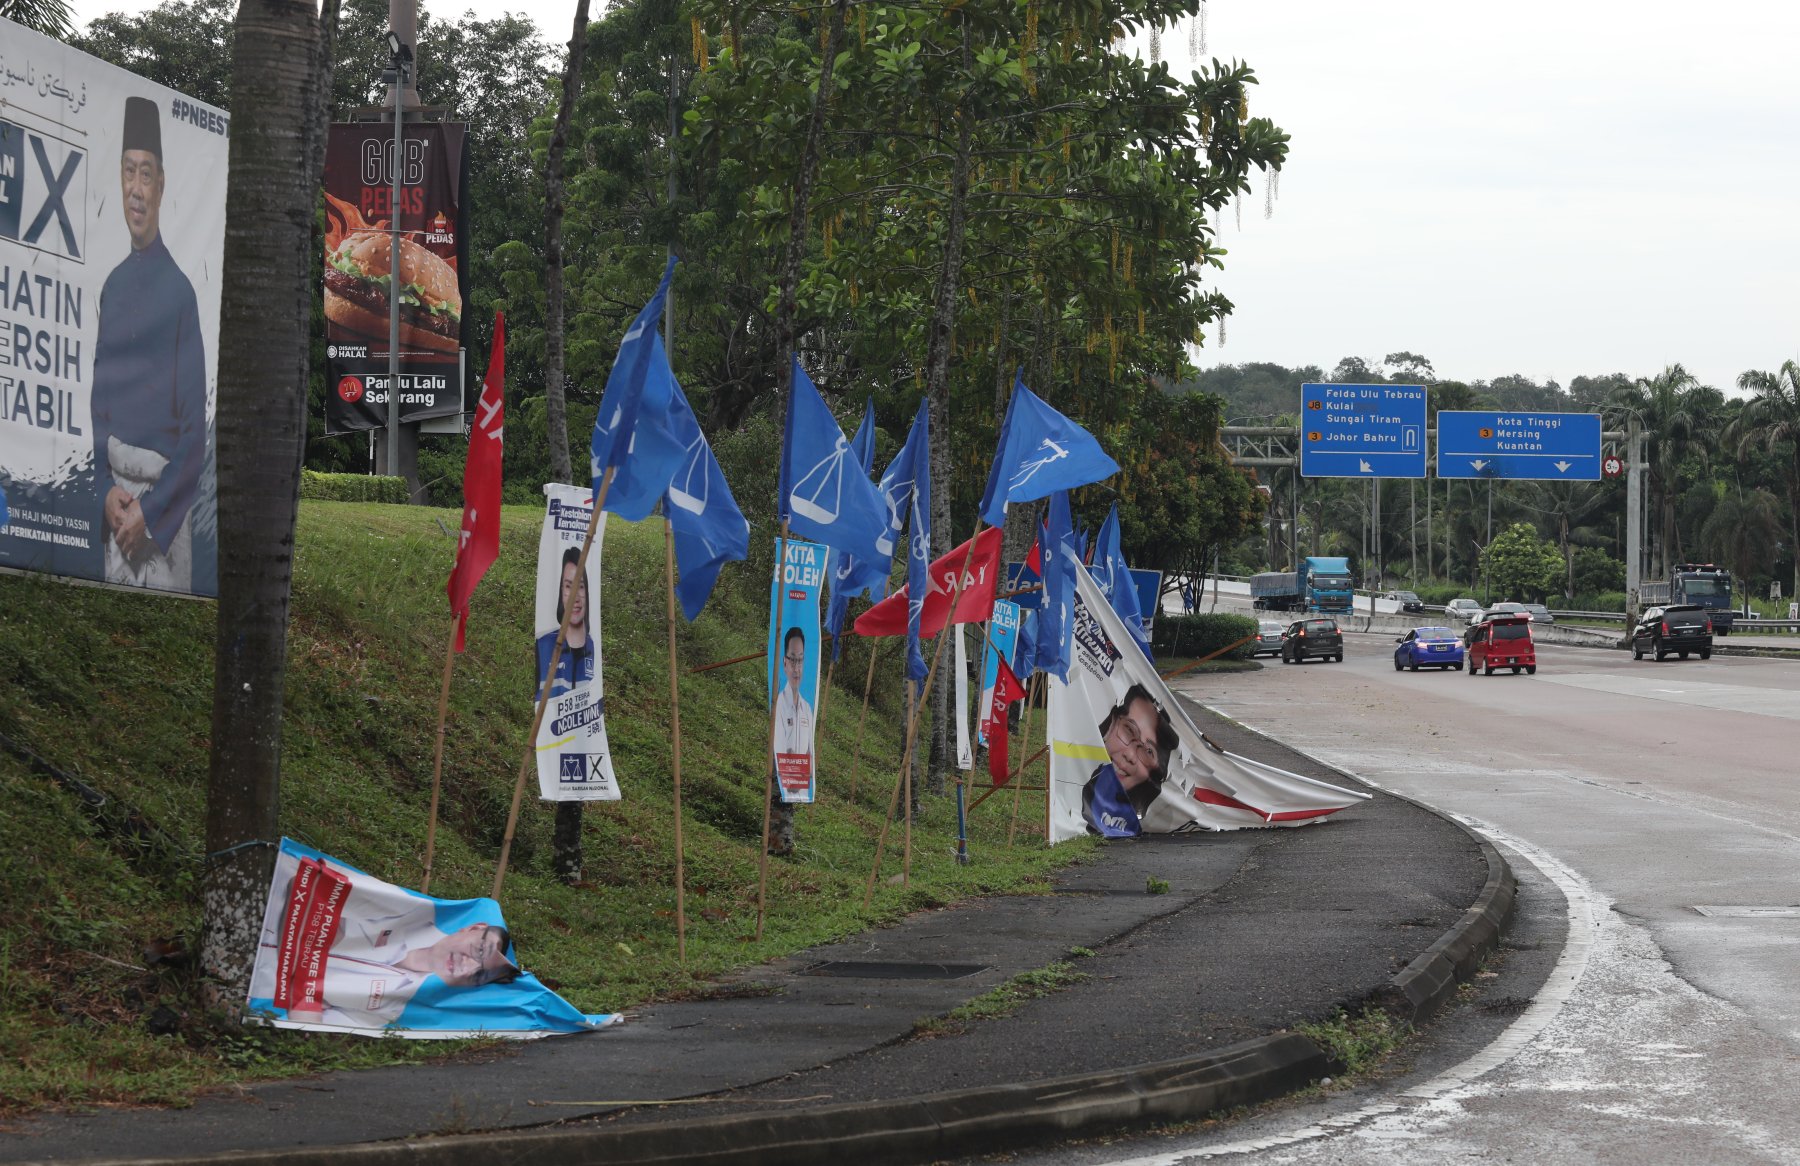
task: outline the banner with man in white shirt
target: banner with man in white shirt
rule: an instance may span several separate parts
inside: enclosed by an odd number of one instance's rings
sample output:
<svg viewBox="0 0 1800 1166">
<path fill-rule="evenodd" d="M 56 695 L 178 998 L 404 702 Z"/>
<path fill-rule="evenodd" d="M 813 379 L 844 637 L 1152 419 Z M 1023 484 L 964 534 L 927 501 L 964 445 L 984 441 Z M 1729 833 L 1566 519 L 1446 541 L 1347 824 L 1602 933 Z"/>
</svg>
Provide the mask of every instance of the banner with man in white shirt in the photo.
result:
<svg viewBox="0 0 1800 1166">
<path fill-rule="evenodd" d="M 784 563 L 776 574 L 772 591 L 769 642 L 769 693 L 774 706 L 774 747 L 778 795 L 788 803 L 811 803 L 816 797 L 815 715 L 821 656 L 820 602 L 828 549 L 823 545 L 788 539 Z"/>
</svg>

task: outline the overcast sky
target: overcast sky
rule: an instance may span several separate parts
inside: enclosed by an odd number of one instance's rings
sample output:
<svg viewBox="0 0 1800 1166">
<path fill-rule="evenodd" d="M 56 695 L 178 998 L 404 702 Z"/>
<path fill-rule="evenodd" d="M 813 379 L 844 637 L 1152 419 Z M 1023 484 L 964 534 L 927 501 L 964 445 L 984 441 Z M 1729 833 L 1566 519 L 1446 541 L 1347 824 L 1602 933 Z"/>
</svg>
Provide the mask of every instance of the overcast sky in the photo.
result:
<svg viewBox="0 0 1800 1166">
<path fill-rule="evenodd" d="M 1662 2 L 1469 5 L 1391 0 L 1207 0 L 1205 57 L 1248 60 L 1259 76 L 1250 111 L 1273 119 L 1293 136 L 1272 217 L 1264 220 L 1265 181 L 1219 229 L 1229 256 L 1216 284 L 1237 305 L 1221 347 L 1216 326 L 1196 358 L 1202 366 L 1253 361 L 1332 367 L 1347 354 L 1372 362 L 1402 349 L 1427 356 L 1442 379 L 1477 380 L 1518 372 L 1539 380 L 1619 372 L 1639 377 L 1679 361 L 1704 382 L 1731 391 L 1740 372 L 1800 357 L 1800 74 L 1800 5 L 1759 0 L 1705 6 Z M 435 13 L 525 11 L 553 41 L 566 39 L 572 3 L 427 3 Z M 1186 75 L 1192 30 L 1182 26 L 1163 35 L 1163 54 Z M 120 3 L 75 0 L 81 22 Z"/>
</svg>

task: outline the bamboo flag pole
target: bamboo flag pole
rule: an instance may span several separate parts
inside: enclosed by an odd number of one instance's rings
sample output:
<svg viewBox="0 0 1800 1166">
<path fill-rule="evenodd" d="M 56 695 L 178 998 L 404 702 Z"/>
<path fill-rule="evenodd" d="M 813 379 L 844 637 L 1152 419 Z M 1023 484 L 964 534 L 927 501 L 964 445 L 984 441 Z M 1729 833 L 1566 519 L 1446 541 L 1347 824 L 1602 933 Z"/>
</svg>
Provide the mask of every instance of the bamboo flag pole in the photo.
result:
<svg viewBox="0 0 1800 1166">
<path fill-rule="evenodd" d="M 440 695 L 432 782 L 428 814 L 428 825 L 420 893 L 428 893 L 433 872 L 435 837 L 437 823 L 446 728 L 448 699 L 452 680 L 456 633 L 461 618 L 460 613 L 453 613 L 447 645 Z"/>
<path fill-rule="evenodd" d="M 527 776 L 535 766 L 538 736 L 549 701 L 549 695 L 566 641 L 575 605 L 567 605 L 540 689 L 523 759 L 516 779 L 501 851 L 490 896 L 498 900 L 502 888 L 519 816 Z M 595 496 L 588 526 L 576 565 L 576 580 L 585 579 L 587 562 L 599 524 L 603 520 L 604 504 L 617 467 L 608 466 Z"/>
<path fill-rule="evenodd" d="M 676 654 L 675 565 L 672 524 L 665 518 L 666 576 L 668 595 L 668 646 L 672 753 L 671 758 L 674 813 L 674 834 L 677 913 L 678 962 L 685 964 L 685 893 L 682 794 L 682 739 L 680 723 L 680 704 Z"/>
<path fill-rule="evenodd" d="M 911 797 L 910 788 L 911 760 L 919 721 L 928 698 L 943 654 L 947 632 L 952 628 L 977 540 L 984 526 L 983 520 L 978 516 L 974 533 L 968 542 L 962 567 L 957 574 L 944 626 L 940 631 L 923 686 L 909 713 L 903 747 L 902 772 L 896 779 L 896 791 L 904 780 L 908 787 L 905 856 L 903 862 L 903 885 L 909 884 L 911 857 Z M 888 824 L 884 822 L 865 900 L 867 906 L 879 870 Z"/>
<path fill-rule="evenodd" d="M 850 790 L 850 797 L 853 803 L 856 798 L 861 751 L 872 689 L 872 682 L 875 669 L 876 656 L 881 640 L 870 639 L 870 657 L 854 751 Z"/>
<path fill-rule="evenodd" d="M 1021 730 L 1021 751 L 1029 748 L 1029 733 L 1035 697 L 1040 687 L 1039 676 L 1033 675 L 1027 693 L 1025 713 Z M 1015 777 L 1014 800 L 1008 833 L 1008 847 L 1013 845 L 1017 822 L 1022 800 L 1022 788 L 1023 782 L 1018 780 L 1029 761 L 1021 762 L 1018 773 Z"/>
<path fill-rule="evenodd" d="M 759 858 L 759 874 L 756 939 L 760 942 L 763 936 L 766 913 L 767 864 L 772 807 L 777 773 L 776 741 L 779 693 L 777 689 L 770 692 L 770 704 L 767 759 L 762 836 Z M 786 550 L 789 539 L 789 526 L 785 517 L 781 524 L 775 569 L 777 582 L 784 581 Z M 778 602 L 774 595 L 771 602 Z"/>
</svg>

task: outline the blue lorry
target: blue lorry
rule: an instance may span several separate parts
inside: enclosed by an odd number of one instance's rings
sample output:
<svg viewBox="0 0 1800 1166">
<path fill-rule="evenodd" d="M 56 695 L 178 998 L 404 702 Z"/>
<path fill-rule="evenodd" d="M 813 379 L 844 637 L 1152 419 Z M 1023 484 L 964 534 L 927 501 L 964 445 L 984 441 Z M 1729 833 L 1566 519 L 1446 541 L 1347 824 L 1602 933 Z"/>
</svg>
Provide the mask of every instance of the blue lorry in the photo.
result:
<svg viewBox="0 0 1800 1166">
<path fill-rule="evenodd" d="M 1638 595 L 1639 601 L 1645 607 L 1689 603 L 1698 605 L 1708 610 L 1716 634 L 1727 635 L 1733 629 L 1734 617 L 1731 574 L 1728 569 L 1711 564 L 1681 563 L 1673 567 L 1668 580 L 1641 583 Z"/>
<path fill-rule="evenodd" d="M 1254 608 L 1259 610 L 1304 611 L 1332 614 L 1349 614 L 1353 605 L 1353 588 L 1348 560 L 1343 557 L 1311 556 L 1302 560 L 1298 570 L 1290 572 L 1266 572 L 1250 577 L 1250 590 Z"/>
</svg>

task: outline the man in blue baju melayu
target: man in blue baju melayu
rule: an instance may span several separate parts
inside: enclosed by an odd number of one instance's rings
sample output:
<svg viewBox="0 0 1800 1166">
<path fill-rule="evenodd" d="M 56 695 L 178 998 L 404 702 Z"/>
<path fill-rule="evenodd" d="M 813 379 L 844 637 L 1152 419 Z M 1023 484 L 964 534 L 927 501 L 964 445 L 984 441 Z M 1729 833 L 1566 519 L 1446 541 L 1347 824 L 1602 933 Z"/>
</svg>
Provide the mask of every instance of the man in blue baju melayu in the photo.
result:
<svg viewBox="0 0 1800 1166">
<path fill-rule="evenodd" d="M 122 209 L 132 250 L 109 275 L 101 291 L 91 399 L 94 427 L 96 488 L 100 496 L 106 581 L 181 592 L 190 591 L 193 571 L 192 511 L 197 497 L 206 454 L 206 372 L 197 301 L 193 287 L 169 253 L 160 233 L 160 209 L 165 183 L 159 112 L 154 101 L 140 97 L 126 98 L 120 164 Z"/>
</svg>

